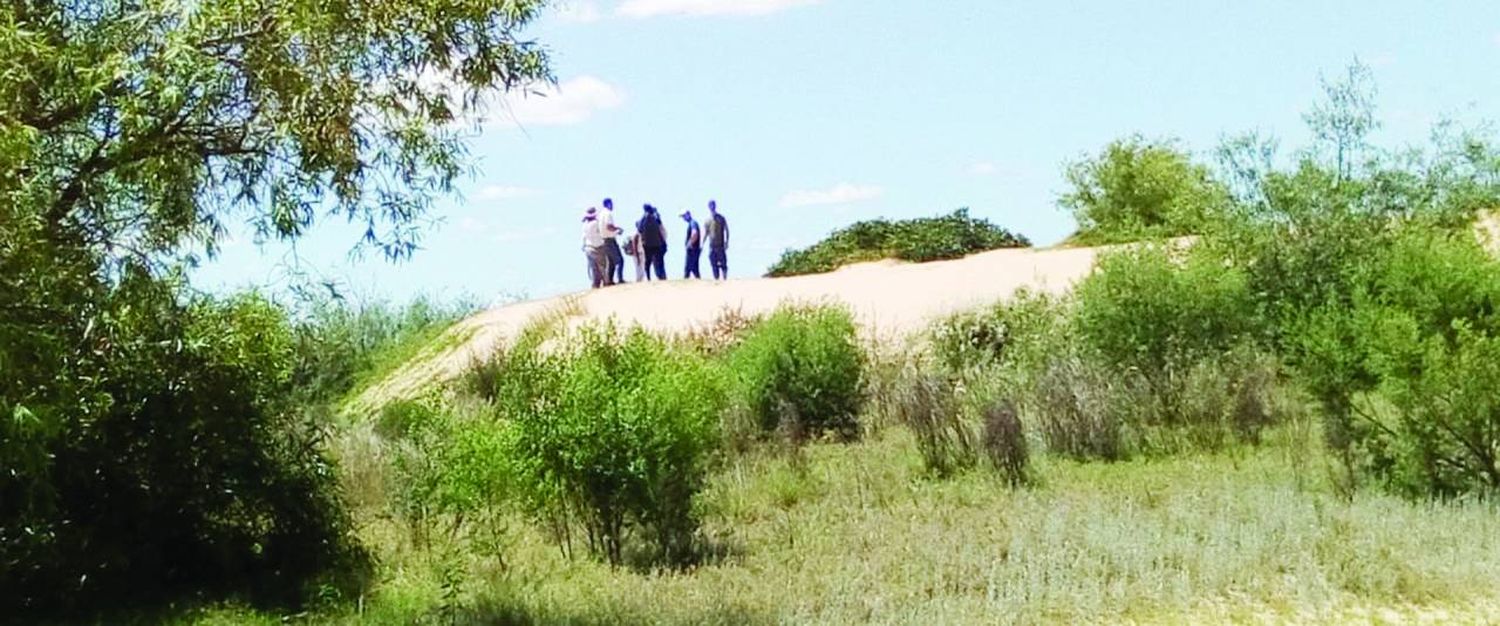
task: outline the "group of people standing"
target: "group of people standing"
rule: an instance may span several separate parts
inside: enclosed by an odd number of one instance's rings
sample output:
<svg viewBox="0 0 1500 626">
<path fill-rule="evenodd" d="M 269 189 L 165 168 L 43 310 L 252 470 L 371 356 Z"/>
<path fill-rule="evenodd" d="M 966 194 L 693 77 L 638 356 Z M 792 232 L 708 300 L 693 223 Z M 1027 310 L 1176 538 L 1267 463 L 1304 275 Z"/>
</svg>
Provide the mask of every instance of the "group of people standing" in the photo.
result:
<svg viewBox="0 0 1500 626">
<path fill-rule="evenodd" d="M 625 283 L 624 257 L 628 255 L 634 260 L 635 282 L 651 280 L 666 280 L 665 257 L 668 247 L 667 229 L 657 208 L 649 204 L 643 205 L 643 215 L 635 224 L 635 232 L 627 237 L 622 245 L 618 239 L 627 232 L 616 224 L 613 199 L 605 198 L 602 210 L 592 206 L 584 213 L 582 229 L 583 248 L 588 262 L 589 275 L 593 289 Z M 700 226 L 689 210 L 680 215 L 686 224 L 684 278 L 701 278 L 700 263 L 703 247 L 707 244 L 712 275 L 715 280 L 728 279 L 727 258 L 729 231 L 726 218 L 718 212 L 716 201 L 708 202 L 710 217 L 707 226 Z"/>
</svg>

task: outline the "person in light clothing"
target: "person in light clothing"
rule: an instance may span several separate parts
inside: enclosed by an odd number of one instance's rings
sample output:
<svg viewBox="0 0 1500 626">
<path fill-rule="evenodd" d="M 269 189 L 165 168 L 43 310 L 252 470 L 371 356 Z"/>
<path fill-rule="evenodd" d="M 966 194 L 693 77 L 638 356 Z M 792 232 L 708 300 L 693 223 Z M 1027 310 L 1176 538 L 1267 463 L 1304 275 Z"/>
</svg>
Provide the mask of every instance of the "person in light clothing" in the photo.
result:
<svg viewBox="0 0 1500 626">
<path fill-rule="evenodd" d="M 597 208 L 590 207 L 586 212 L 582 224 L 582 237 L 583 249 L 588 265 L 592 288 L 601 288 L 607 284 L 607 275 L 608 267 L 602 225 L 598 218 Z"/>
</svg>

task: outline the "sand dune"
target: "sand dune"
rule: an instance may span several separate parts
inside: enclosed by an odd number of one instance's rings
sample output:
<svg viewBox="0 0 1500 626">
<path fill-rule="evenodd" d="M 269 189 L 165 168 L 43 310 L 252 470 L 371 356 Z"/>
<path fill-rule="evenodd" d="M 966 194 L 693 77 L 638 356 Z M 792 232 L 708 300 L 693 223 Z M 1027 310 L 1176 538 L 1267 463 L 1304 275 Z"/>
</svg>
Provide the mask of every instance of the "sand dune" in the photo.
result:
<svg viewBox="0 0 1500 626">
<path fill-rule="evenodd" d="M 482 359 L 537 316 L 552 311 L 567 311 L 572 325 L 612 319 L 622 326 L 638 325 L 662 333 L 687 332 L 711 322 L 727 308 L 749 315 L 767 312 L 786 302 L 827 302 L 848 305 L 868 334 L 878 337 L 901 336 L 925 329 L 935 318 L 1002 300 L 1022 288 L 1053 293 L 1063 292 L 1090 272 L 1100 248 L 1002 249 L 957 260 L 917 264 L 888 261 L 858 264 L 825 274 L 784 278 L 747 278 L 721 282 L 680 280 L 631 284 L 508 305 L 487 310 L 458 323 L 451 331 L 449 349 L 420 357 L 362 395 L 354 406 L 375 407 L 393 398 L 411 397 L 436 382 L 451 380 L 477 359 Z"/>
</svg>

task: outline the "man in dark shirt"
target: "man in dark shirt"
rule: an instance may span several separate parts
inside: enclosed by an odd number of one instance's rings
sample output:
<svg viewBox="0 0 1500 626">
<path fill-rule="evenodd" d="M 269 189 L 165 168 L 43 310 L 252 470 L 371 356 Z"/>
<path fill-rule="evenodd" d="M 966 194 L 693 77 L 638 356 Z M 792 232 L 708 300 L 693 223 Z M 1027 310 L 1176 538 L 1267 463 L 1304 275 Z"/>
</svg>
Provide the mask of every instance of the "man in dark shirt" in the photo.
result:
<svg viewBox="0 0 1500 626">
<path fill-rule="evenodd" d="M 687 224 L 687 231 L 685 241 L 685 260 L 684 279 L 691 278 L 701 279 L 700 267 L 701 249 L 702 238 L 699 224 L 693 218 L 691 212 L 687 211 L 680 216 Z"/>
<path fill-rule="evenodd" d="M 648 204 L 644 206 L 644 214 L 637 226 L 646 258 L 648 281 L 654 273 L 656 280 L 666 280 L 666 274 L 664 264 L 664 259 L 667 248 L 665 227 L 655 207 Z"/>
<path fill-rule="evenodd" d="M 709 245 L 709 258 L 713 276 L 717 280 L 728 278 L 727 259 L 727 252 L 729 241 L 729 231 L 726 219 L 718 211 L 716 201 L 712 200 L 708 204 L 711 215 L 711 219 L 706 228 L 706 235 Z"/>
</svg>

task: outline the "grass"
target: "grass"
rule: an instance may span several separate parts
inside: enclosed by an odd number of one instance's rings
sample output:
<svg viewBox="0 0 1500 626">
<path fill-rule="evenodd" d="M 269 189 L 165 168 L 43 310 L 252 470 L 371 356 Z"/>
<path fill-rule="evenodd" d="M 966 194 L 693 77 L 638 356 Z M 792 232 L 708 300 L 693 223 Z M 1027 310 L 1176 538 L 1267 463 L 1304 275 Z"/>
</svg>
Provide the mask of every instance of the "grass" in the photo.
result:
<svg viewBox="0 0 1500 626">
<path fill-rule="evenodd" d="M 720 555 L 688 572 L 645 572 L 563 557 L 548 539 L 519 519 L 500 524 L 494 541 L 414 545 L 407 530 L 389 520 L 366 518 L 361 533 L 380 559 L 379 583 L 356 607 L 306 618 L 317 623 L 653 623 L 1059 623 L 1092 622 L 1188 623 L 1253 621 L 1480 622 L 1500 611 L 1500 515 L 1487 503 L 1418 504 L 1370 492 L 1343 500 L 1329 487 L 1309 432 L 1283 427 L 1261 448 L 1109 464 L 1038 459 L 1036 487 L 1016 490 L 984 471 L 941 481 L 926 478 L 913 442 L 903 429 L 887 429 L 854 445 L 812 445 L 795 454 L 751 453 L 720 468 L 703 500 L 705 533 Z M 182 621 L 209 624 L 277 623 L 278 618 L 228 607 L 192 615 Z"/>
</svg>

